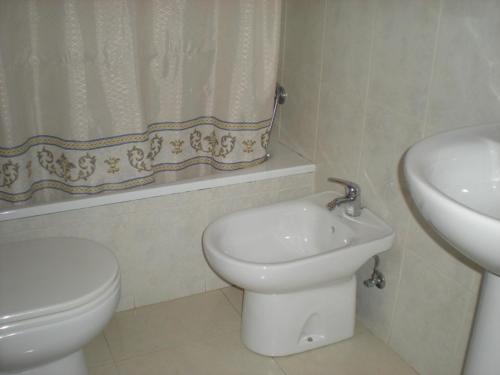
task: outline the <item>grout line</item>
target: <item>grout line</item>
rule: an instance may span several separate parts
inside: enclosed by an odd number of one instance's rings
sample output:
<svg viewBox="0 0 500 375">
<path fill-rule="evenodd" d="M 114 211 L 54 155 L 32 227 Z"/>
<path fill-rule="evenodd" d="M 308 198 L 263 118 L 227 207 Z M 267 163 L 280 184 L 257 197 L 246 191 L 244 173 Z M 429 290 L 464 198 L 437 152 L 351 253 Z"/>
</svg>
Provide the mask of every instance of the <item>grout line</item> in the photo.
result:
<svg viewBox="0 0 500 375">
<path fill-rule="evenodd" d="M 106 336 L 104 331 L 103 330 L 102 334 L 106 343 L 107 348 L 112 360 L 112 362 L 116 370 L 118 371 L 118 366 L 117 364 L 118 360 L 116 359 L 114 354 L 111 348 L 111 346 Z"/>
<path fill-rule="evenodd" d="M 152 354 L 158 353 L 171 350 L 173 346 L 163 346 L 156 347 L 156 346 L 145 351 L 134 352 L 124 356 L 123 358 L 115 358 L 115 355 L 111 349 L 111 346 L 106 336 L 103 331 L 103 335 L 115 367 L 118 371 L 118 364 L 131 360 L 139 358 L 148 356 Z M 187 298 L 209 294 L 221 294 L 225 298 L 227 303 L 231 306 L 232 309 L 236 310 L 227 297 L 222 291 L 222 289 L 216 289 L 207 292 L 203 292 L 170 300 L 147 305 L 141 306 L 139 307 L 145 307 L 168 303 Z M 236 312 L 239 317 L 241 315 L 237 310 Z M 187 346 L 187 343 L 182 345 Z"/>
<path fill-rule="evenodd" d="M 467 298 L 466 305 L 467 306 L 464 310 L 462 316 L 460 330 L 457 334 L 456 341 L 453 350 L 452 355 L 454 355 L 456 359 L 460 358 L 462 361 L 461 365 L 463 366 L 465 363 L 465 357 L 467 355 L 468 343 L 469 342 L 474 323 L 475 313 L 477 306 L 477 296 L 474 296 L 472 292 Z M 462 337 L 467 333 L 467 341 L 465 349 L 464 357 L 458 357 L 462 355 L 461 351 Z M 469 309 L 471 304 L 475 304 L 472 321 L 470 327 L 468 324 L 468 317 Z M 467 327 L 467 332 L 465 331 Z"/>
<path fill-rule="evenodd" d="M 460 280 L 447 274 L 448 273 L 437 267 L 429 261 L 429 259 L 419 254 L 418 251 L 411 247 L 407 247 L 406 250 L 414 256 L 420 261 L 426 265 L 426 267 L 443 278 L 452 283 L 456 284 L 466 291 L 475 294 L 479 293 L 479 289 L 475 288 L 472 288 L 468 285 L 462 284 Z M 447 250 L 440 247 L 442 251 L 447 252 Z M 477 271 L 472 269 L 471 272 L 475 272 Z M 457 261 L 463 263 L 458 258 Z"/>
<path fill-rule="evenodd" d="M 229 304 L 236 312 L 240 317 L 240 321 L 241 319 L 241 311 L 238 310 L 236 306 L 234 306 L 230 299 L 226 294 L 224 291 L 224 289 L 233 287 L 234 286 L 231 286 L 227 287 L 219 289 L 223 295 L 226 299 Z"/>
<path fill-rule="evenodd" d="M 121 375 L 122 373 L 119 368 L 117 364 L 115 363 L 113 364 L 116 375 Z"/>
<path fill-rule="evenodd" d="M 430 104 L 430 99 L 432 90 L 433 82 L 434 84 L 435 67 L 437 59 L 440 33 L 443 9 L 443 0 L 441 0 L 439 6 L 438 17 L 435 35 L 435 39 L 433 49 L 433 57 L 431 66 L 431 70 L 429 79 L 427 91 L 426 102 L 424 112 L 423 126 L 421 130 L 421 138 L 425 137 L 427 131 L 429 118 Z"/>
<path fill-rule="evenodd" d="M 401 259 L 401 263 L 400 265 L 398 278 L 396 283 L 396 287 L 394 303 L 391 314 L 391 317 L 389 323 L 389 328 L 387 340 L 387 343 L 390 347 L 390 342 L 393 334 L 394 322 L 395 317 L 400 295 L 400 290 L 403 272 L 403 268 L 406 260 L 406 251 L 407 253 L 406 244 L 407 240 L 410 226 L 411 222 L 410 217 L 411 213 L 408 213 L 406 221 L 406 225 L 404 237 L 400 249 L 402 258 Z"/>
<path fill-rule="evenodd" d="M 280 30 L 280 61 L 280 66 L 279 77 L 277 77 L 279 81 L 286 89 L 286 85 L 284 81 L 285 73 L 284 75 L 285 67 L 286 44 L 287 26 L 287 10 L 288 8 L 286 0 L 282 0 L 281 4 L 282 8 L 281 10 L 282 12 L 281 18 L 282 26 Z M 278 106 L 278 110 L 277 115 L 278 119 L 277 124 L 278 132 L 277 136 L 279 141 L 281 142 L 282 136 L 282 106 Z"/>
<path fill-rule="evenodd" d="M 368 65 L 367 79 L 365 91 L 363 101 L 363 120 L 361 132 L 360 149 L 357 162 L 356 171 L 356 178 L 358 182 L 360 182 L 361 176 L 361 168 L 362 158 L 364 153 L 363 150 L 365 142 L 365 135 L 368 113 L 367 115 L 369 93 L 370 91 L 370 84 L 373 66 L 373 56 L 375 33 L 375 27 L 377 23 L 377 18 L 378 8 L 374 5 L 373 13 L 371 25 L 371 31 L 369 52 Z"/>
<path fill-rule="evenodd" d="M 174 346 L 169 346 L 167 347 L 155 347 L 149 350 L 142 352 L 134 353 L 125 357 L 124 358 L 115 360 L 114 363 L 115 367 L 118 372 L 119 368 L 118 365 L 123 363 L 157 354 L 159 353 L 172 351 L 173 347 Z M 181 344 L 184 348 L 188 346 L 185 344 Z"/>
<path fill-rule="evenodd" d="M 316 110 L 315 119 L 315 131 L 313 145 L 313 150 L 312 161 L 316 162 L 317 157 L 317 153 L 319 138 L 320 117 L 321 97 L 321 93 L 324 62 L 324 56 L 326 36 L 326 31 L 327 15 L 328 5 L 326 0 L 325 0 L 323 4 L 323 14 L 321 35 L 320 56 L 319 79 L 318 83 L 317 96 Z"/>
<path fill-rule="evenodd" d="M 284 368 L 283 368 L 275 357 L 272 357 L 272 359 L 277 366 L 281 371 L 283 374 L 284 375 L 288 375 L 288 374 Z"/>
<path fill-rule="evenodd" d="M 467 288 L 463 288 L 467 296 L 467 300 L 466 302 L 467 306 L 462 313 L 460 320 L 460 329 L 456 334 L 455 339 L 455 343 L 450 351 L 447 351 L 455 360 L 459 354 L 461 336 L 464 334 L 464 330 L 466 326 L 467 320 L 468 309 L 471 302 L 469 299 L 470 297 L 474 297 L 473 293 L 468 290 Z M 411 253 L 411 256 L 415 258 L 420 262 L 424 264 L 429 268 L 428 264 L 425 259 L 413 251 L 408 249 L 404 249 L 404 256 L 402 260 L 402 265 L 401 270 L 403 269 L 403 265 L 406 261 L 407 255 Z M 447 276 L 443 276 L 441 272 L 436 272 L 445 278 L 452 282 L 457 280 L 452 279 Z M 399 298 L 399 291 L 397 295 L 397 301 Z M 391 323 L 394 319 L 394 315 L 391 319 Z M 392 347 L 388 341 L 388 346 Z M 438 269 L 433 268 L 434 272 Z M 462 295 L 460 298 L 465 299 Z M 398 291 L 400 289 L 398 284 Z M 396 302 L 395 306 L 398 304 Z M 392 331 L 391 334 L 392 337 Z"/>
<path fill-rule="evenodd" d="M 403 118 L 407 120 L 414 121 L 419 121 L 419 119 L 418 118 L 408 114 L 400 111 L 391 107 L 389 107 L 381 103 L 379 103 L 375 101 L 371 101 L 371 105 L 376 108 Z"/>
<path fill-rule="evenodd" d="M 467 302 L 467 308 L 464 312 L 463 320 L 461 330 L 460 336 L 458 337 L 454 352 L 455 360 L 458 355 L 461 361 L 460 366 L 460 371 L 464 368 L 468 353 L 469 349 L 470 342 L 475 323 L 478 306 L 479 298 L 480 298 L 479 293 L 471 293 Z M 462 337 L 465 333 L 467 335 L 465 345 L 465 352 L 463 353 L 459 351 Z M 472 317 L 471 321 L 469 323 L 468 317 L 469 307 L 473 306 Z M 467 331 L 464 329 L 467 328 Z"/>
</svg>

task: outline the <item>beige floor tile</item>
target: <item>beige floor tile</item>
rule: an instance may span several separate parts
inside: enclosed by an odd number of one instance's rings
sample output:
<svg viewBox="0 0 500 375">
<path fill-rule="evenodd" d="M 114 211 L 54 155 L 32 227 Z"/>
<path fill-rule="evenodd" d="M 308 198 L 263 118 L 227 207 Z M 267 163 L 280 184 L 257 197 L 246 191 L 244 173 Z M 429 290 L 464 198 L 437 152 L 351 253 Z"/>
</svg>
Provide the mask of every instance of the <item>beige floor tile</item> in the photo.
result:
<svg viewBox="0 0 500 375">
<path fill-rule="evenodd" d="M 416 375 L 416 372 L 385 344 L 373 336 L 361 323 L 357 322 L 354 338 L 316 350 L 287 357 L 273 358 L 258 355 L 245 348 L 241 342 L 239 329 L 240 323 L 239 315 L 236 309 L 241 305 L 242 291 L 236 288 L 227 288 L 221 291 L 215 291 L 124 312 L 117 313 L 105 331 L 106 338 L 101 334 L 85 348 L 86 357 L 89 364 L 89 375 L 212 375 L 261 375 L 320 375 L 324 374 L 353 375 Z M 110 351 L 116 362 L 111 359 Z"/>
<path fill-rule="evenodd" d="M 167 350 L 119 362 L 117 365 L 121 375 L 167 375 L 171 374 L 182 375 L 257 375 L 263 374 L 268 375 L 284 375 L 284 373 L 273 359 L 255 354 L 243 347 L 240 341 L 238 332 L 233 332 L 218 337 L 204 344 L 196 342 L 171 348 Z"/>
<path fill-rule="evenodd" d="M 113 360 L 107 343 L 103 334 L 101 334 L 96 337 L 88 344 L 84 347 L 84 351 L 86 362 L 89 367 L 97 366 L 113 362 Z"/>
<path fill-rule="evenodd" d="M 115 363 L 109 363 L 107 364 L 89 368 L 89 375 L 119 375 L 118 371 L 114 364 Z M 141 373 L 136 373 L 139 374 Z"/>
<path fill-rule="evenodd" d="M 233 286 L 229 286 L 231 287 L 224 288 L 221 290 L 234 308 L 241 314 L 242 310 L 243 296 L 243 290 L 239 288 Z"/>
<path fill-rule="evenodd" d="M 238 314 L 230 304 L 221 291 L 214 291 L 154 305 L 146 306 L 133 310 L 117 313 L 105 330 L 105 336 L 109 344 L 113 358 L 117 361 L 152 352 L 188 344 L 204 342 L 222 335 L 233 334 L 238 334 L 240 325 L 240 319 Z"/>
<path fill-rule="evenodd" d="M 320 375 L 329 375 L 333 374 L 346 375 L 417 375 L 417 373 L 408 365 L 384 343 L 366 331 L 365 333 L 357 334 L 351 339 L 319 349 L 287 357 L 277 358 L 278 363 L 287 375 L 305 375 L 309 374 Z"/>
</svg>

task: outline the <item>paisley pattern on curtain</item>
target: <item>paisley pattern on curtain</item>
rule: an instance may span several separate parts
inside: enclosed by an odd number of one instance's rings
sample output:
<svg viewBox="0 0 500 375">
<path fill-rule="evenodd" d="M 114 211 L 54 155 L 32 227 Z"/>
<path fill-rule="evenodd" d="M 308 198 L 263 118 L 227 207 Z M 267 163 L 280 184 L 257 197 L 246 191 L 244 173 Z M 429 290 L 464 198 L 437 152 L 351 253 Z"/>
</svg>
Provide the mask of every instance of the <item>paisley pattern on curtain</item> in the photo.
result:
<svg viewBox="0 0 500 375">
<path fill-rule="evenodd" d="M 154 182 L 176 180 L 184 176 L 195 177 L 203 175 L 207 169 L 232 170 L 255 165 L 265 160 L 276 77 L 279 42 L 280 0 L 71 0 L 35 1 L 3 0 L 0 4 L 0 201 L 19 202 L 31 199 L 36 192 L 47 198 L 56 194 L 91 194 L 140 186 Z"/>
</svg>

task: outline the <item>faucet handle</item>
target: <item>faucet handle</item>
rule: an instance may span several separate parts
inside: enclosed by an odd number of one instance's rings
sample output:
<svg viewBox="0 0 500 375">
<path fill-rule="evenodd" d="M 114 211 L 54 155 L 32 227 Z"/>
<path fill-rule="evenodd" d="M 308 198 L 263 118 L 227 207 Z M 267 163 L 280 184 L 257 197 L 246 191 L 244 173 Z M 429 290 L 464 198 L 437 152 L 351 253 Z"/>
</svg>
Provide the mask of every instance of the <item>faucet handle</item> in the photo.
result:
<svg viewBox="0 0 500 375">
<path fill-rule="evenodd" d="M 344 179 L 329 177 L 328 180 L 330 182 L 337 183 L 343 185 L 344 184 L 346 197 L 351 199 L 353 200 L 359 196 L 361 192 L 359 185 L 353 182 Z"/>
</svg>

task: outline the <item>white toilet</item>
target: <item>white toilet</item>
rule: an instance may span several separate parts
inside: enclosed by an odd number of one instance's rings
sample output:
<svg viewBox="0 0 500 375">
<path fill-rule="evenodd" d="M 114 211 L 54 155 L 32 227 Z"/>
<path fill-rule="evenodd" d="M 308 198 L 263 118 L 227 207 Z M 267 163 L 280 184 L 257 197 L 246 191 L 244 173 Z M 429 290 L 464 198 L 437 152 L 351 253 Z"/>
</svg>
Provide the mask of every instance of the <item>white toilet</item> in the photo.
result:
<svg viewBox="0 0 500 375">
<path fill-rule="evenodd" d="M 365 207 L 357 217 L 350 217 L 340 206 L 331 212 L 326 206 L 337 196 L 332 192 L 326 192 L 304 198 L 254 209 L 245 210 L 220 218 L 208 226 L 203 235 L 203 247 L 207 261 L 216 273 L 230 283 L 244 289 L 241 338 L 244 344 L 251 350 L 260 354 L 272 356 L 283 356 L 312 349 L 346 339 L 353 335 L 355 319 L 356 285 L 355 272 L 371 257 L 390 248 L 395 237 L 391 228 Z"/>
<path fill-rule="evenodd" d="M 94 241 L 72 238 L 50 238 L 2 244 L 0 248 L 0 375 L 87 375 L 87 369 L 81 348 L 100 332 L 111 318 L 119 301 L 120 279 L 118 263 L 112 252 Z"/>
</svg>

